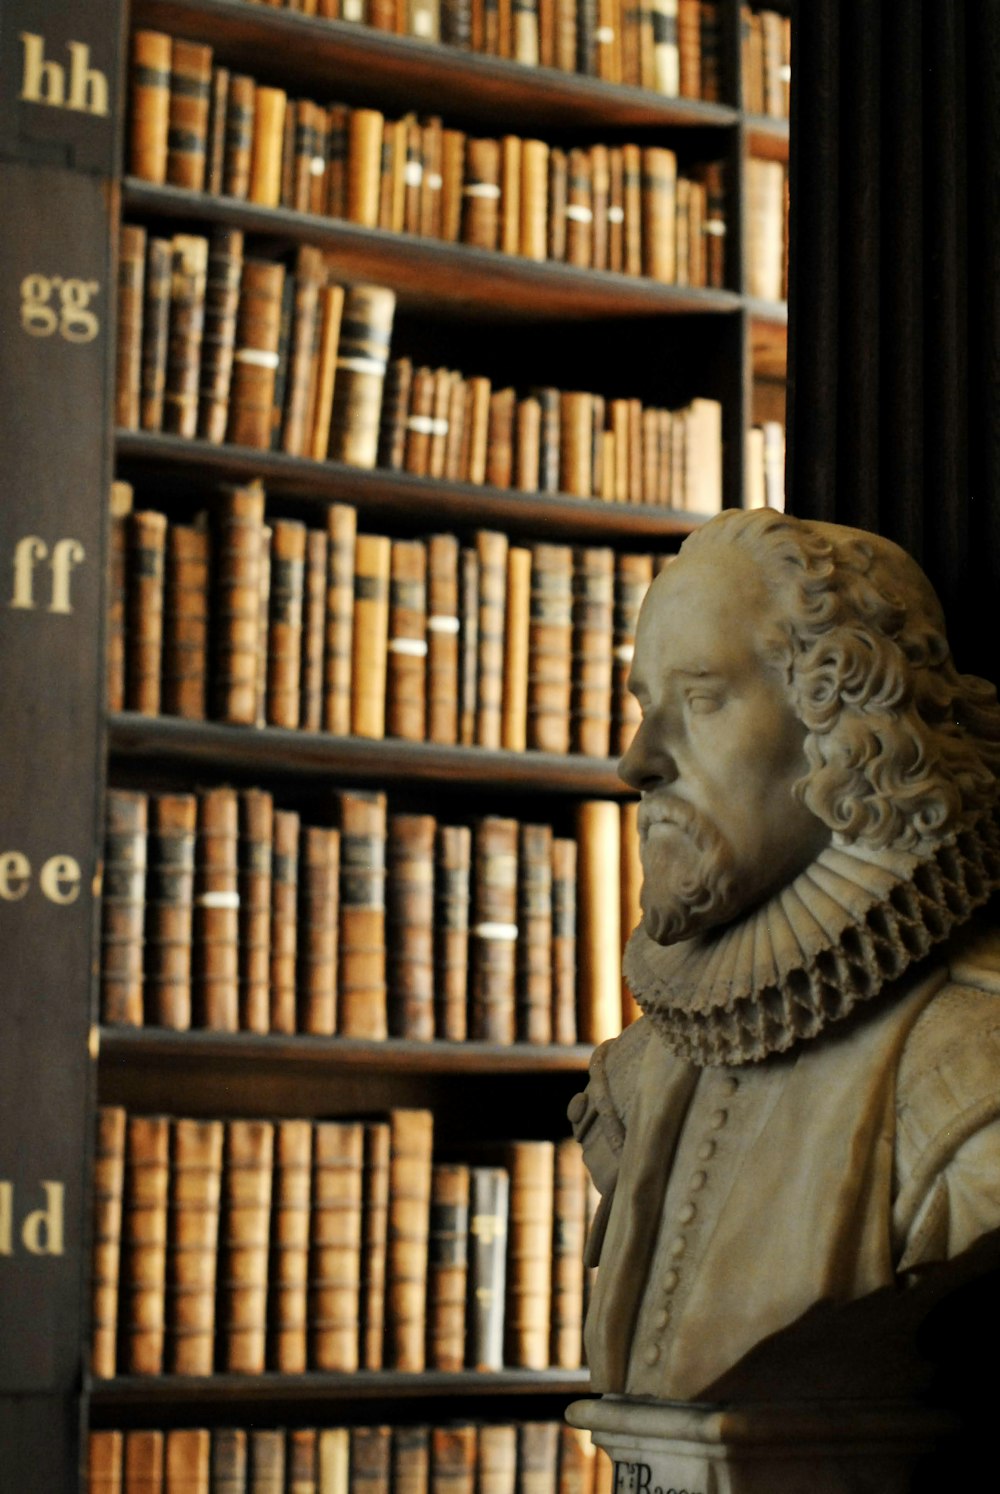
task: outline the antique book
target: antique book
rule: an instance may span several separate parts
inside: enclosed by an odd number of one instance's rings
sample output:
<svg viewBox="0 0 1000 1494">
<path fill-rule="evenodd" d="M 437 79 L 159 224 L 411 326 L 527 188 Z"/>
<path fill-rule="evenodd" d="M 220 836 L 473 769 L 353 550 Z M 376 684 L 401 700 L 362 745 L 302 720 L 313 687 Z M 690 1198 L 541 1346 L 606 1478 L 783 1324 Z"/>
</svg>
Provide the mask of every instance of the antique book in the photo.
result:
<svg viewBox="0 0 1000 1494">
<path fill-rule="evenodd" d="M 468 955 L 471 856 L 472 835 L 468 826 L 438 825 L 435 843 L 434 921 L 434 962 L 435 1036 L 448 1041 L 464 1041 L 467 1035 Z"/>
<path fill-rule="evenodd" d="M 612 721 L 611 750 L 616 755 L 622 755 L 630 745 L 641 716 L 638 704 L 627 686 L 634 650 L 635 631 L 640 606 L 652 579 L 652 559 L 647 555 L 622 554 L 615 557 L 612 688 Z"/>
<path fill-rule="evenodd" d="M 103 1431 L 91 1431 L 88 1435 L 87 1460 L 87 1482 L 88 1494 L 123 1494 L 122 1481 L 123 1432 L 116 1430 Z"/>
<path fill-rule="evenodd" d="M 568 264 L 586 268 L 591 266 L 593 250 L 593 216 L 590 152 L 580 147 L 572 147 L 567 154 L 566 257 Z"/>
<path fill-rule="evenodd" d="M 470 933 L 471 937 L 470 1010 L 469 1035 L 475 1040 L 508 1045 L 515 1039 L 515 1011 L 518 863 L 518 823 L 513 819 L 489 816 L 476 821 L 473 837 L 473 895 Z"/>
<path fill-rule="evenodd" d="M 165 1449 L 163 1432 L 159 1430 L 132 1430 L 125 1433 L 124 1460 L 124 1481 L 121 1494 L 162 1494 L 163 1489 Z"/>
<path fill-rule="evenodd" d="M 428 1368 L 455 1371 L 463 1368 L 465 1360 L 469 1210 L 469 1168 L 460 1164 L 440 1163 L 433 1166 L 428 1251 Z"/>
<path fill-rule="evenodd" d="M 701 0 L 699 12 L 700 58 L 700 97 L 709 102 L 717 102 L 721 98 L 723 59 L 723 42 L 720 25 L 719 6 L 716 0 Z"/>
<path fill-rule="evenodd" d="M 676 277 L 676 248 L 677 158 L 674 152 L 663 147 L 650 146 L 643 149 L 641 158 L 643 221 L 643 272 L 655 280 L 672 283 Z"/>
<path fill-rule="evenodd" d="M 300 851 L 298 957 L 298 1015 L 297 1030 L 318 1035 L 332 1035 L 337 1029 L 337 957 L 340 839 L 338 830 L 312 826 L 302 828 Z"/>
<path fill-rule="evenodd" d="M 608 169 L 607 246 L 608 268 L 618 274 L 624 270 L 624 235 L 625 213 L 624 190 L 624 155 L 621 147 L 612 147 L 608 152 Z"/>
<path fill-rule="evenodd" d="M 320 322 L 320 294 L 326 275 L 321 252 L 312 246 L 300 246 L 297 253 L 293 282 L 293 305 L 290 324 L 286 382 L 282 404 L 281 426 L 278 444 L 282 451 L 295 456 L 309 456 L 313 437 L 312 419 L 318 361 Z"/>
<path fill-rule="evenodd" d="M 537 1044 L 546 1044 L 552 1041 L 552 833 L 551 826 L 523 823 L 519 827 L 518 854 L 516 1016 L 516 1035 L 519 1040 Z"/>
<path fill-rule="evenodd" d="M 232 1120 L 226 1123 L 219 1261 L 219 1287 L 218 1308 L 220 1368 L 229 1373 L 261 1374 L 265 1367 L 269 1233 L 273 1168 L 274 1124 L 256 1120 Z"/>
<path fill-rule="evenodd" d="M 380 1039 L 387 1035 L 386 957 L 385 946 L 385 873 L 386 799 L 384 793 L 358 790 L 338 792 L 340 837 L 339 1030 L 344 1036 Z"/>
<path fill-rule="evenodd" d="M 325 134 L 325 111 L 319 111 L 311 100 L 297 100 L 286 112 L 286 129 L 290 119 L 292 136 L 291 169 L 291 190 L 283 201 L 296 212 L 310 212 L 314 176 L 322 177 L 325 170 L 325 157 L 320 154 L 316 118 L 319 112 L 323 117 L 323 129 Z"/>
<path fill-rule="evenodd" d="M 701 7 L 704 0 L 677 0 L 677 25 L 679 64 L 679 92 L 683 97 L 698 98 L 702 97 L 701 74 Z"/>
<path fill-rule="evenodd" d="M 300 815 L 291 811 L 274 810 L 273 833 L 270 940 L 270 1003 L 269 1026 L 271 1031 L 287 1034 L 296 1031 L 296 980 L 298 916 L 298 872 L 300 829 Z"/>
<path fill-rule="evenodd" d="M 534 494 L 539 491 L 539 471 L 541 428 L 541 404 L 534 395 L 518 400 L 515 415 L 515 445 L 513 483 L 520 491 Z"/>
<path fill-rule="evenodd" d="M 444 128 L 441 135 L 441 172 L 442 178 L 440 224 L 440 235 L 446 242 L 458 242 L 461 236 L 465 166 L 466 140 L 464 133 L 459 130 Z M 466 0 L 455 0 L 455 5 L 463 4 Z"/>
<path fill-rule="evenodd" d="M 426 1332 L 428 1241 L 432 1170 L 433 1116 L 428 1110 L 398 1109 L 390 1113 L 390 1177 L 387 1282 L 386 1351 L 387 1367 L 405 1371 L 423 1371 L 426 1363 Z"/>
<path fill-rule="evenodd" d="M 429 741 L 441 744 L 455 744 L 458 734 L 459 653 L 460 625 L 458 599 L 459 543 L 453 535 L 437 534 L 426 539 L 427 571 L 427 606 L 426 629 L 427 651 L 426 680 L 426 736 Z"/>
<path fill-rule="evenodd" d="M 350 1476 L 351 1430 L 345 1427 L 319 1429 L 317 1453 L 318 1485 L 317 1494 L 349 1494 Z"/>
<path fill-rule="evenodd" d="M 518 1462 L 522 1494 L 550 1494 L 556 1483 L 559 1445 L 559 1422 L 535 1422 L 524 1421 L 518 1425 Z"/>
<path fill-rule="evenodd" d="M 248 1433 L 244 1428 L 220 1427 L 212 1431 L 210 1494 L 246 1494 L 247 1487 L 248 1445 Z"/>
<path fill-rule="evenodd" d="M 293 274 L 286 272 L 282 287 L 280 302 L 277 312 L 277 344 L 274 356 L 274 379 L 270 393 L 271 403 L 268 445 L 271 450 L 280 450 L 286 392 L 289 380 L 292 328 L 295 299 L 295 280 Z"/>
<path fill-rule="evenodd" d="M 393 540 L 391 544 L 386 695 L 386 734 L 414 741 L 424 741 L 426 724 L 427 627 L 426 549 L 423 541 Z"/>
<path fill-rule="evenodd" d="M 558 1478 L 556 1494 L 594 1494 L 595 1460 L 596 1448 L 588 1431 L 563 1424 L 559 1429 Z"/>
<path fill-rule="evenodd" d="M 460 606 L 458 728 L 458 740 L 463 745 L 473 745 L 476 740 L 476 713 L 478 694 L 479 565 L 477 551 L 472 546 L 462 546 L 459 558 L 459 596 Z"/>
<path fill-rule="evenodd" d="M 610 154 L 607 145 L 595 144 L 590 147 L 591 195 L 592 222 L 591 227 L 591 268 L 604 270 L 608 268 L 609 238 L 609 226 L 608 215 L 610 184 Z"/>
<path fill-rule="evenodd" d="M 127 574 L 125 640 L 125 703 L 127 708 L 149 716 L 160 712 L 163 636 L 164 574 L 167 521 L 164 515 L 153 511 L 133 511 L 127 518 Z"/>
<path fill-rule="evenodd" d="M 204 190 L 214 196 L 222 195 L 224 180 L 226 139 L 226 126 L 229 94 L 230 72 L 226 66 L 215 66 L 212 71 L 207 133 Z"/>
<path fill-rule="evenodd" d="M 287 94 L 282 90 L 257 84 L 254 93 L 254 111 L 248 195 L 250 201 L 261 206 L 277 207 L 281 199 L 281 174 Z"/>
<path fill-rule="evenodd" d="M 244 75 L 232 74 L 230 80 L 226 117 L 223 174 L 223 195 L 245 200 L 249 194 L 254 131 L 256 86 L 253 79 Z"/>
<path fill-rule="evenodd" d="M 377 456 L 381 402 L 396 302 L 394 291 L 370 285 L 353 285 L 345 295 L 330 430 L 329 456 L 332 460 L 363 468 L 374 467 Z"/>
<path fill-rule="evenodd" d="M 281 264 L 248 258 L 244 261 L 237 318 L 234 360 L 230 390 L 229 411 L 226 440 L 264 450 L 270 447 L 276 371 L 280 360 L 278 353 L 285 271 Z"/>
<path fill-rule="evenodd" d="M 410 389 L 403 462 L 404 470 L 416 476 L 428 476 L 431 439 L 433 431 L 433 413 L 435 386 L 435 372 L 428 367 L 420 366 L 413 369 Z"/>
<path fill-rule="evenodd" d="M 390 1174 L 390 1126 L 385 1121 L 369 1121 L 364 1124 L 363 1155 L 363 1181 L 359 1345 L 359 1362 L 361 1369 L 382 1369 L 384 1356 L 385 1296 L 387 1265 Z"/>
<path fill-rule="evenodd" d="M 137 1375 L 158 1375 L 164 1368 L 166 1255 L 167 1246 L 170 1122 L 165 1116 L 132 1116 L 128 1119 L 126 1135 L 126 1161 L 121 1273 L 123 1285 L 120 1297 L 121 1339 L 123 1354 L 122 1371 Z"/>
<path fill-rule="evenodd" d="M 685 462 L 685 507 L 690 512 L 709 515 L 720 512 L 722 505 L 722 405 L 720 401 L 704 398 L 694 398 L 685 411 L 685 427 L 687 446 Z"/>
<path fill-rule="evenodd" d="M 274 809 L 271 793 L 251 788 L 238 792 L 237 884 L 239 901 L 238 920 L 238 1005 L 240 1030 L 267 1033 L 270 1023 L 272 866 L 274 829 Z"/>
<path fill-rule="evenodd" d="M 391 1428 L 387 1426 L 352 1426 L 350 1430 L 350 1449 L 348 1494 L 385 1494 L 390 1487 L 391 1451 Z"/>
<path fill-rule="evenodd" d="M 553 1039 L 557 1044 L 571 1044 L 577 1041 L 577 1008 L 576 995 L 577 973 L 577 920 L 576 916 L 577 878 L 577 842 L 570 838 L 555 837 L 552 846 L 552 955 Z"/>
<path fill-rule="evenodd" d="M 387 368 L 380 419 L 379 445 L 377 455 L 377 467 L 395 471 L 404 470 L 406 443 L 409 435 L 408 421 L 413 375 L 412 361 L 406 357 L 390 360 Z"/>
<path fill-rule="evenodd" d="M 532 552 L 526 548 L 511 546 L 507 554 L 507 576 L 503 655 L 501 745 L 508 750 L 523 751 L 527 744 L 527 702 L 528 694 L 531 571 Z"/>
<path fill-rule="evenodd" d="M 116 349 L 115 398 L 115 425 L 120 428 L 138 430 L 140 425 L 140 406 L 144 288 L 145 284 L 146 230 L 135 225 L 123 224 L 120 231 L 118 267 L 118 328 Z"/>
<path fill-rule="evenodd" d="M 435 1035 L 434 1004 L 434 861 L 436 822 L 431 815 L 393 814 L 388 818 L 386 899 L 387 903 L 387 964 L 389 1033 L 395 1036 L 430 1042 Z"/>
<path fill-rule="evenodd" d="M 498 749 L 502 742 L 503 658 L 507 579 L 508 538 L 505 534 L 489 530 L 475 532 L 478 561 L 478 621 L 476 745 Z"/>
<path fill-rule="evenodd" d="M 288 1494 L 317 1494 L 317 1481 L 318 1431 L 314 1428 L 291 1428 L 287 1433 L 286 1447 L 287 1485 Z"/>
<path fill-rule="evenodd" d="M 208 128 L 212 73 L 212 51 L 209 47 L 174 37 L 171 50 L 171 70 L 167 146 L 167 182 L 174 186 L 200 191 L 205 185 Z"/>
<path fill-rule="evenodd" d="M 192 961 L 194 881 L 197 800 L 193 793 L 152 794 L 148 806 L 149 829 L 145 899 L 145 961 L 143 997 L 145 1023 L 186 1031 L 192 1020 Z"/>
<path fill-rule="evenodd" d="M 378 111 L 370 108 L 353 108 L 349 114 L 346 180 L 346 215 L 349 220 L 364 227 L 373 228 L 378 226 L 380 168 L 385 117 Z"/>
<path fill-rule="evenodd" d="M 351 732 L 356 736 L 379 738 L 385 736 L 388 657 L 388 633 L 390 610 L 391 541 L 384 536 L 358 535 L 355 544 L 354 575 L 354 603 L 351 669 Z"/>
<path fill-rule="evenodd" d="M 547 257 L 560 261 L 566 260 L 568 188 L 568 159 L 566 151 L 562 147 L 553 146 L 549 151 L 548 174 L 548 208 Z M 557 0 L 561 4 L 568 4 L 570 0 Z"/>
<path fill-rule="evenodd" d="M 500 221 L 497 247 L 504 253 L 516 254 L 520 252 L 521 209 L 521 139 L 514 135 L 504 135 L 500 142 Z"/>
<path fill-rule="evenodd" d="M 509 1175 L 503 1168 L 475 1166 L 470 1169 L 469 1275 L 468 1318 L 468 1366 L 479 1371 L 499 1370 L 503 1367 L 505 1295 L 509 1193 Z"/>
<path fill-rule="evenodd" d="M 148 237 L 142 320 L 140 401 L 140 427 L 147 431 L 159 431 L 162 426 L 170 304 L 172 244 L 169 239 Z"/>
<path fill-rule="evenodd" d="M 128 518 L 133 506 L 133 489 L 130 483 L 115 479 L 110 485 L 109 506 L 109 546 L 108 559 L 105 666 L 107 707 L 110 712 L 124 709 L 126 687 L 125 660 L 127 542 Z"/>
<path fill-rule="evenodd" d="M 610 747 L 612 688 L 612 633 L 614 590 L 614 551 L 601 547 L 577 547 L 574 552 L 573 578 L 572 643 L 573 660 L 571 702 L 572 750 L 594 757 L 608 757 Z"/>
<path fill-rule="evenodd" d="M 578 1009 L 581 1041 L 596 1044 L 616 1035 L 621 1029 L 620 940 L 620 830 L 618 805 L 611 801 L 587 800 L 576 805 L 579 905 L 578 936 Z"/>
<path fill-rule="evenodd" d="M 175 1489 L 196 1494 L 209 1494 L 211 1433 L 205 1428 L 175 1428 L 165 1433 L 164 1460 L 164 1494 L 171 1494 Z"/>
<path fill-rule="evenodd" d="M 237 791 L 220 787 L 198 791 L 193 932 L 193 999 L 196 1025 L 218 1031 L 235 1032 L 239 1026 L 239 888 L 238 855 L 239 807 Z"/>
<path fill-rule="evenodd" d="M 512 1142 L 506 1150 L 510 1181 L 510 1204 L 507 1250 L 506 1317 L 506 1364 L 540 1370 L 550 1363 L 554 1148 L 550 1141 Z"/>
<path fill-rule="evenodd" d="M 254 725 L 257 718 L 258 659 L 263 643 L 260 633 L 261 568 L 263 545 L 264 494 L 260 484 L 224 489 L 215 504 L 213 545 L 214 563 L 212 698 L 212 717 L 235 724 Z"/>
<path fill-rule="evenodd" d="M 515 1494 L 517 1486 L 517 1428 L 512 1425 L 486 1423 L 480 1426 L 478 1442 L 477 1479 L 480 1494 Z"/>
<path fill-rule="evenodd" d="M 555 1142 L 552 1266 L 551 1344 L 549 1363 L 557 1368 L 574 1369 L 581 1367 L 584 1296 L 584 1251 L 587 1209 L 587 1178 L 581 1149 L 571 1137 Z"/>
<path fill-rule="evenodd" d="M 207 713 L 209 650 L 210 532 L 201 518 L 195 525 L 170 524 L 166 535 L 161 703 L 163 713 L 191 720 L 204 719 Z"/>
<path fill-rule="evenodd" d="M 337 353 L 339 345 L 344 302 L 344 289 L 339 285 L 326 284 L 319 289 L 318 338 L 316 353 L 315 387 L 311 413 L 311 436 L 307 452 L 316 461 L 324 461 L 328 454 L 334 391 L 336 383 Z"/>
<path fill-rule="evenodd" d="M 470 1424 L 453 1424 L 431 1428 L 430 1494 L 475 1494 L 477 1459 L 477 1427 Z"/>
<path fill-rule="evenodd" d="M 352 667 L 355 591 L 356 510 L 335 502 L 327 509 L 327 534 L 329 551 L 326 602 L 323 713 L 323 730 L 346 736 L 352 729 Z M 371 627 L 376 603 L 380 603 L 387 625 L 386 598 L 361 596 L 361 621 Z M 378 589 L 383 576 L 370 576 L 361 591 Z M 374 547 L 374 559 L 381 560 L 388 540 Z M 363 560 L 368 566 L 373 547 L 366 545 Z M 363 646 L 362 654 L 367 655 L 370 649 L 370 641 Z"/>
<path fill-rule="evenodd" d="M 639 275 L 643 273 L 643 233 L 642 149 L 637 145 L 628 142 L 622 146 L 622 180 L 624 241 L 623 246 L 623 269 L 626 274 Z"/>
<path fill-rule="evenodd" d="M 133 33 L 132 43 L 131 96 L 129 122 L 129 169 L 132 175 L 156 185 L 163 185 L 167 179 L 168 133 L 170 117 L 172 38 L 164 33 L 139 28 Z"/>
<path fill-rule="evenodd" d="M 249 1494 L 285 1494 L 286 1443 L 284 1430 L 256 1429 L 249 1432 L 249 1464 L 247 1486 Z"/>
<path fill-rule="evenodd" d="M 598 40 L 596 35 L 599 25 L 598 0 L 577 0 L 575 70 L 585 75 L 593 77 L 598 76 L 597 50 Z"/>
<path fill-rule="evenodd" d="M 572 661 L 572 600 L 573 554 L 570 546 L 535 543 L 532 550 L 526 737 L 528 747 L 563 754 L 569 750 Z"/>
<path fill-rule="evenodd" d="M 328 559 L 328 535 L 322 530 L 309 528 L 306 534 L 300 668 L 300 695 L 299 718 L 301 729 L 314 732 L 320 730 L 322 723 L 324 652 Z"/>
<path fill-rule="evenodd" d="M 306 527 L 301 521 L 275 518 L 271 523 L 269 615 L 267 633 L 267 666 L 266 717 L 268 724 L 294 729 L 299 726 L 302 640 L 302 617 L 305 575 Z"/>
<path fill-rule="evenodd" d="M 428 1494 L 430 1483 L 430 1427 L 419 1425 L 397 1425 L 392 1428 L 392 1442 L 390 1480 L 389 1486 L 394 1494 Z"/>
<path fill-rule="evenodd" d="M 216 1120 L 177 1119 L 172 1122 L 172 1136 L 166 1290 L 168 1339 L 167 1372 L 185 1375 L 207 1375 L 212 1373 L 215 1341 L 215 1297 L 223 1139 L 223 1122 Z"/>
<path fill-rule="evenodd" d="M 651 0 L 653 33 L 653 86 L 658 93 L 674 97 L 680 92 L 679 50 L 677 20 L 678 0 Z"/>
<path fill-rule="evenodd" d="M 334 103 L 328 107 L 326 120 L 327 134 L 327 155 L 325 213 L 329 216 L 337 218 L 346 217 L 346 197 L 349 109 L 347 105 Z"/>
<path fill-rule="evenodd" d="M 444 476 L 449 432 L 449 415 L 453 385 L 461 381 L 460 375 L 440 367 L 435 373 L 427 472 L 430 477 L 439 479 Z"/>
<path fill-rule="evenodd" d="M 176 233 L 172 242 L 171 288 L 163 408 L 163 430 L 190 438 L 196 434 L 198 415 L 198 392 L 204 320 L 208 256 L 208 242 L 203 236 Z"/>
<path fill-rule="evenodd" d="M 593 492 L 594 396 L 585 392 L 570 391 L 561 393 L 560 410 L 560 490 L 576 497 L 591 497 Z"/>
<path fill-rule="evenodd" d="M 121 1274 L 121 1256 L 125 1159 L 126 1113 L 124 1107 L 103 1105 L 97 1108 L 93 1171 L 92 1260 L 90 1281 L 91 1373 L 97 1379 L 113 1378 L 117 1370 L 118 1303 Z"/>
<path fill-rule="evenodd" d="M 271 1230 L 269 1248 L 267 1366 L 285 1374 L 302 1373 L 307 1369 L 307 1344 L 310 1217 L 312 1170 L 312 1124 L 305 1120 L 283 1120 L 275 1123 Z"/>
<path fill-rule="evenodd" d="M 361 1122 L 319 1122 L 314 1126 L 308 1322 L 311 1366 L 321 1371 L 352 1371 L 358 1369 L 361 1265 L 363 1152 L 364 1129 Z"/>
<path fill-rule="evenodd" d="M 516 394 L 512 387 L 493 391 L 490 400 L 487 433 L 487 454 L 485 480 L 491 486 L 504 488 L 511 487 L 514 471 L 514 441 Z"/>
<path fill-rule="evenodd" d="M 463 190 L 462 241 L 474 247 L 492 249 L 497 248 L 500 219 L 500 144 L 497 140 L 468 138 L 466 144 L 465 179 Z"/>
<path fill-rule="evenodd" d="M 142 1026 L 144 1018 L 143 959 L 147 861 L 148 800 L 146 794 L 113 788 L 107 791 L 103 884 L 101 948 L 101 1017 L 105 1023 Z"/>
<path fill-rule="evenodd" d="M 486 481 L 491 405 L 491 388 L 489 380 L 483 377 L 473 377 L 468 380 L 469 398 L 467 415 L 469 430 L 469 453 L 465 476 L 470 483 L 481 485 Z"/>
</svg>

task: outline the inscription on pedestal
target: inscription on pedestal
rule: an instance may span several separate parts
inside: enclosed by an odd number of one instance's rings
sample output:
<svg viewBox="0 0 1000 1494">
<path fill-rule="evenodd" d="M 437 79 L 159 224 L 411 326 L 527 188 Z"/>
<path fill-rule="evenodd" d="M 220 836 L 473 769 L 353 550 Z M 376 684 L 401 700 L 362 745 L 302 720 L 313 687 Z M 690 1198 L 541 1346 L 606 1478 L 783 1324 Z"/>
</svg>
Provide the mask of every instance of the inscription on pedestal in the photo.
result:
<svg viewBox="0 0 1000 1494">
<path fill-rule="evenodd" d="M 652 1466 L 645 1462 L 632 1462 L 615 1460 L 614 1465 L 614 1494 L 703 1494 L 703 1491 L 694 1488 L 677 1487 L 670 1483 L 666 1488 L 655 1479 Z"/>
</svg>

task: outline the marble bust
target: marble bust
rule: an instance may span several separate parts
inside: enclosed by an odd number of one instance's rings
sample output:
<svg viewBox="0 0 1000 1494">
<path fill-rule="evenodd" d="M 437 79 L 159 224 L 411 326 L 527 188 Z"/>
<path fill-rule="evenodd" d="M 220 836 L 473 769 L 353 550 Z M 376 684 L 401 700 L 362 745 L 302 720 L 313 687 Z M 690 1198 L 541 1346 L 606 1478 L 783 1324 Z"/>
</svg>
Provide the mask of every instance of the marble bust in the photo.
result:
<svg viewBox="0 0 1000 1494">
<path fill-rule="evenodd" d="M 587 1253 L 597 1271 L 585 1331 L 594 1390 L 638 1403 L 746 1401 L 907 1393 L 915 1381 L 891 1324 L 1000 1231 L 1000 947 L 987 904 L 1000 883 L 1000 711 L 993 686 L 955 670 L 937 597 L 917 565 L 897 546 L 870 533 L 759 511 L 726 513 L 695 532 L 650 589 L 640 617 L 630 683 L 644 714 L 619 772 L 641 795 L 642 922 L 630 939 L 623 969 L 644 1016 L 594 1054 L 587 1090 L 571 1103 L 570 1117 L 601 1199 Z"/>
</svg>

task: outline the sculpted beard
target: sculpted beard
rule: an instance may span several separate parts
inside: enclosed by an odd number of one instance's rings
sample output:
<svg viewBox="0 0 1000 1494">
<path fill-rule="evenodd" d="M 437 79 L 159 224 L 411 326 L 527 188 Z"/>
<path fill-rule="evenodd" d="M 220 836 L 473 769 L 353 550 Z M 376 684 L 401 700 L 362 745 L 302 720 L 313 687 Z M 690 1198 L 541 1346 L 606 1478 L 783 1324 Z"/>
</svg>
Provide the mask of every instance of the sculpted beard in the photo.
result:
<svg viewBox="0 0 1000 1494">
<path fill-rule="evenodd" d="M 685 801 L 669 794 L 642 802 L 638 818 L 644 879 L 641 895 L 644 928 L 651 939 L 662 945 L 673 944 L 726 920 L 738 893 L 736 868 L 730 845 L 713 823 Z M 670 826 L 680 833 L 657 833 L 656 825 Z"/>
</svg>

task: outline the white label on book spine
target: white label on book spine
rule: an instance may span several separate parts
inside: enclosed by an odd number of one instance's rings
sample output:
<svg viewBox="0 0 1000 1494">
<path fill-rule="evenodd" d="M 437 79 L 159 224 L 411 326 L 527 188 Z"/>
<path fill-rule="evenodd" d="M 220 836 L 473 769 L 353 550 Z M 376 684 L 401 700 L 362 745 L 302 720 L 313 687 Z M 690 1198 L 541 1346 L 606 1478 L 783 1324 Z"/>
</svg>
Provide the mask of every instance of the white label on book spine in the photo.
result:
<svg viewBox="0 0 1000 1494">
<path fill-rule="evenodd" d="M 427 617 L 426 626 L 429 632 L 456 634 L 460 633 L 460 620 L 457 616 L 443 615 L 431 615 Z"/>
<path fill-rule="evenodd" d="M 309 168 L 311 174 L 315 176 L 319 176 L 323 174 L 326 168 L 326 162 L 324 157 L 320 156 L 313 156 L 310 161 Z"/>
<path fill-rule="evenodd" d="M 628 643 L 616 647 L 613 652 L 615 659 L 621 662 L 630 663 L 634 657 L 634 644 Z"/>
<path fill-rule="evenodd" d="M 608 222 L 616 224 L 622 224 L 625 220 L 625 213 L 622 207 L 616 205 L 614 206 L 609 206 L 607 210 L 607 218 Z"/>
<path fill-rule="evenodd" d="M 250 348 L 237 349 L 233 358 L 237 362 L 268 369 L 277 369 L 280 361 L 278 353 L 269 351 Z"/>
<path fill-rule="evenodd" d="M 790 83 L 792 74 L 790 64 L 783 64 L 778 69 L 778 79 L 784 83 Z"/>
<path fill-rule="evenodd" d="M 590 224 L 593 220 L 593 213 L 591 209 L 585 206 L 571 204 L 566 207 L 565 212 L 566 217 L 576 222 Z"/>
<path fill-rule="evenodd" d="M 596 41 L 601 44 L 612 44 L 615 38 L 615 31 L 613 27 L 607 26 L 602 26 L 595 29 L 594 36 Z"/>
<path fill-rule="evenodd" d="M 400 637 L 389 639 L 387 645 L 389 652 L 414 657 L 427 657 L 428 647 L 426 640 Z"/>
<path fill-rule="evenodd" d="M 726 235 L 726 225 L 724 220 L 715 218 L 706 221 L 703 226 L 703 232 L 708 235 L 722 237 Z"/>
<path fill-rule="evenodd" d="M 483 922 L 473 926 L 471 931 L 475 937 L 493 941 L 506 942 L 514 942 L 518 936 L 518 926 L 514 924 L 495 922 Z"/>
<path fill-rule="evenodd" d="M 238 910 L 240 906 L 240 897 L 238 892 L 221 892 L 209 892 L 199 895 L 194 901 L 196 906 L 207 909 Z"/>
<path fill-rule="evenodd" d="M 342 7 L 342 18 L 349 21 L 360 22 L 364 21 L 364 12 L 363 0 L 343 0 Z"/>
<path fill-rule="evenodd" d="M 443 178 L 441 174 L 434 172 L 428 174 L 427 181 L 429 188 L 433 190 L 440 190 L 443 186 Z"/>
<path fill-rule="evenodd" d="M 387 361 L 378 359 L 355 356 L 353 357 L 338 357 L 336 367 L 359 373 L 384 376 Z"/>
<path fill-rule="evenodd" d="M 484 183 L 469 183 L 463 187 L 463 196 L 477 197 L 491 199 L 499 199 L 501 195 L 501 190 L 498 184 Z"/>
<path fill-rule="evenodd" d="M 423 169 L 422 162 L 411 160 L 406 162 L 404 170 L 404 180 L 406 185 L 412 187 L 418 187 L 422 184 L 423 178 Z"/>
</svg>

